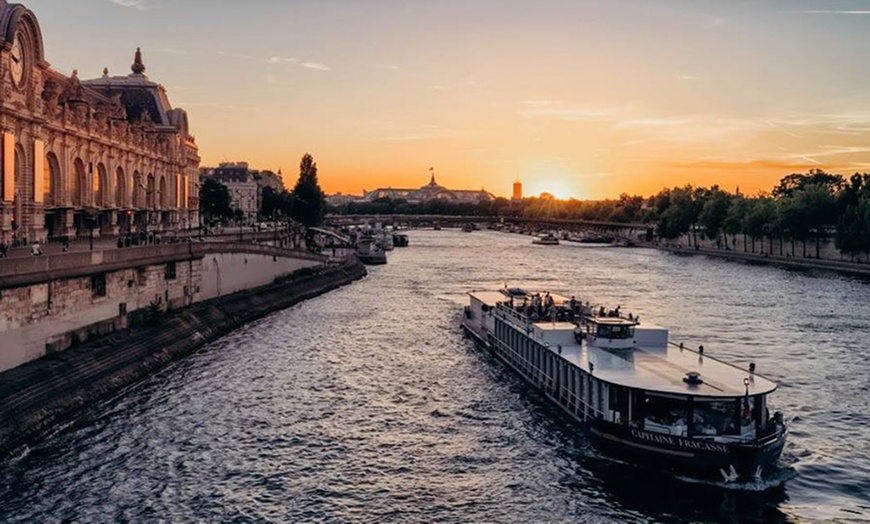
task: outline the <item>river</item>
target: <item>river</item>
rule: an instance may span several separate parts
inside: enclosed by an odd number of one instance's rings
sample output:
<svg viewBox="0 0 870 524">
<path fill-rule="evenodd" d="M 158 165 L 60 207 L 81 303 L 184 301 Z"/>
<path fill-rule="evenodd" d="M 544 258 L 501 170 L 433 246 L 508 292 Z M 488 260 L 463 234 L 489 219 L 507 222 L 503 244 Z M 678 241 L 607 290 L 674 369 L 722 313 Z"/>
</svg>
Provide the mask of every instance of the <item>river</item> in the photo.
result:
<svg viewBox="0 0 870 524">
<path fill-rule="evenodd" d="M 870 282 L 825 272 L 796 271 L 639 249 L 593 247 L 578 245 L 532 246 L 528 237 L 493 232 L 425 231 L 410 231 L 411 246 L 390 252 L 388 265 L 371 268 L 368 278 L 250 324 L 88 412 L 76 422 L 18 456 L 6 459 L 0 470 L 0 522 L 208 521 L 281 522 L 710 522 L 870 520 L 870 362 L 865 341 L 870 330 Z M 741 364 L 757 363 L 758 372 L 780 383 L 770 402 L 790 421 L 790 436 L 777 473 L 759 484 L 738 487 L 694 482 L 611 460 L 592 449 L 583 433 L 497 361 L 464 338 L 458 328 L 466 291 L 507 285 L 548 289 L 615 307 L 671 329 L 671 340 L 705 346 L 705 353 Z"/>
</svg>

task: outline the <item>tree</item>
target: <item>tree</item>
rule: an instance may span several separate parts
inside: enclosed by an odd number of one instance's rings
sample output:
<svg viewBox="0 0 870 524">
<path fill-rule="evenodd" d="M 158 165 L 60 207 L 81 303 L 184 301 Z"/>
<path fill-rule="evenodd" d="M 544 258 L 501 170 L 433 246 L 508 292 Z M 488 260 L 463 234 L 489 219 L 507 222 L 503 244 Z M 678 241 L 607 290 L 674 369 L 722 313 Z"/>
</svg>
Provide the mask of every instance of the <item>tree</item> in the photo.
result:
<svg viewBox="0 0 870 524">
<path fill-rule="evenodd" d="M 314 226 L 322 222 L 326 208 L 325 200 L 317 178 L 317 166 L 310 154 L 305 154 L 302 158 L 300 165 L 300 176 L 292 192 L 292 203 L 291 216 L 297 221 L 306 226 Z"/>
<path fill-rule="evenodd" d="M 704 231 L 705 236 L 711 240 L 715 240 L 717 247 L 721 245 L 720 238 L 720 233 L 724 228 L 731 204 L 731 196 L 717 187 L 712 188 L 708 197 L 704 203 L 701 213 L 698 220 Z"/>
<path fill-rule="evenodd" d="M 233 211 L 230 205 L 231 197 L 227 186 L 211 179 L 205 179 L 200 188 L 200 212 L 207 222 L 229 218 L 233 215 Z"/>
</svg>

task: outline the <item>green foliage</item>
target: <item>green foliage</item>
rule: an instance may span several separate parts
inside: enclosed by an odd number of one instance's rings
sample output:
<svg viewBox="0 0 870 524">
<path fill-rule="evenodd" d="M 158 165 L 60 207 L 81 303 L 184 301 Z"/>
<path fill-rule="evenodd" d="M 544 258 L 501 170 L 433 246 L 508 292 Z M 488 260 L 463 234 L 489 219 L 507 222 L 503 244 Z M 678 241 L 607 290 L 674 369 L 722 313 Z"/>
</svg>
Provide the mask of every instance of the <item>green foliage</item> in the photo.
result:
<svg viewBox="0 0 870 524">
<path fill-rule="evenodd" d="M 231 197 L 228 188 L 224 185 L 211 179 L 205 179 L 200 188 L 200 212 L 207 222 L 218 220 L 223 220 L 233 216 L 233 210 L 230 205 Z"/>
<path fill-rule="evenodd" d="M 266 218 L 275 217 L 286 217 L 291 216 L 292 206 L 292 197 L 291 193 L 285 190 L 281 192 L 277 192 L 272 188 L 267 186 L 262 189 L 261 196 L 261 204 L 260 215 Z"/>
<path fill-rule="evenodd" d="M 306 226 L 314 226 L 321 223 L 325 214 L 326 208 L 324 197 L 317 178 L 317 167 L 311 155 L 305 153 L 300 164 L 300 176 L 292 192 L 292 205 L 289 214 L 297 221 Z"/>
</svg>

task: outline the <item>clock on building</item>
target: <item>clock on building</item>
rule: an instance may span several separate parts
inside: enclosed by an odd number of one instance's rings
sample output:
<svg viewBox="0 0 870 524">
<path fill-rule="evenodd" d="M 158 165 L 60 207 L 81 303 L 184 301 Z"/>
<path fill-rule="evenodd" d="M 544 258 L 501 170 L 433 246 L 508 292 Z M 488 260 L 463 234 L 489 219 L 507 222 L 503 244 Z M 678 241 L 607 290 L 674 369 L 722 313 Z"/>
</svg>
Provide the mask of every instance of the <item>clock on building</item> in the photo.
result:
<svg viewBox="0 0 870 524">
<path fill-rule="evenodd" d="M 20 34 L 16 34 L 14 38 L 10 55 L 10 69 L 13 82 L 17 87 L 21 87 L 23 85 L 27 66 L 27 58 Z"/>
</svg>

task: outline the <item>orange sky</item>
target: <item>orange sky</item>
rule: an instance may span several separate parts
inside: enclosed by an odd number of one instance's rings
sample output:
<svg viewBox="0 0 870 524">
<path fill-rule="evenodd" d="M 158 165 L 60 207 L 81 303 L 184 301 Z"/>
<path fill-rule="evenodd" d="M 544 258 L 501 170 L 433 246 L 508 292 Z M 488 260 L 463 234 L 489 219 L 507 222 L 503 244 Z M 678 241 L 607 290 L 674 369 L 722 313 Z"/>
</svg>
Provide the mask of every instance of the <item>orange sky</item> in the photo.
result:
<svg viewBox="0 0 870 524">
<path fill-rule="evenodd" d="M 376 0 L 210 2 L 159 0 L 24 1 L 38 16 L 46 44 L 46 58 L 61 72 L 78 69 L 81 79 L 128 71 L 135 48 L 141 46 L 150 78 L 165 85 L 173 105 L 187 109 L 205 166 L 245 159 L 255 168 L 283 169 L 288 187 L 293 185 L 301 155 L 311 152 L 318 164 L 321 184 L 327 192 L 357 193 L 378 187 L 418 187 L 428 182 L 430 166 L 441 184 L 458 189 L 485 189 L 508 197 L 514 179 L 523 181 L 526 196 L 548 191 L 562 198 L 613 198 L 623 193 L 650 195 L 669 185 L 716 185 L 749 193 L 770 189 L 785 174 L 820 167 L 845 174 L 870 168 L 870 68 L 864 67 L 870 51 L 870 14 L 851 0 L 772 0 L 768 2 L 594 0 L 443 0 L 436 2 Z"/>
</svg>

